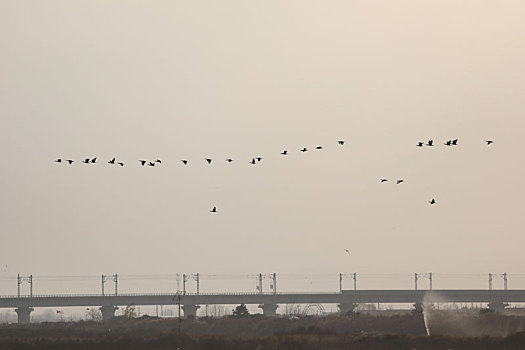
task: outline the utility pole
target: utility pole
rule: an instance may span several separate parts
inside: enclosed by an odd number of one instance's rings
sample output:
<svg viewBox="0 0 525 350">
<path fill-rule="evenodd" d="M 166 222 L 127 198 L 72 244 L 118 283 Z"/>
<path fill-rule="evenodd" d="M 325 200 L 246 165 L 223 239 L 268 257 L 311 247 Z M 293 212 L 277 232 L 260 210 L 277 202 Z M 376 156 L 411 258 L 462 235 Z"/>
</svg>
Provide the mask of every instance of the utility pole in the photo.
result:
<svg viewBox="0 0 525 350">
<path fill-rule="evenodd" d="M 178 315 L 178 337 L 180 337 L 181 329 L 181 306 L 180 293 L 177 293 Z"/>
<path fill-rule="evenodd" d="M 277 292 L 277 277 L 276 273 L 273 273 L 273 294 L 276 294 Z"/>
<path fill-rule="evenodd" d="M 115 295 L 119 294 L 118 293 L 118 276 L 117 274 L 111 275 L 106 275 L 102 274 L 101 279 L 101 288 L 102 296 L 106 295 L 105 294 L 105 290 L 104 286 L 106 281 L 110 280 L 114 282 L 115 288 Z"/>
<path fill-rule="evenodd" d="M 505 273 L 507 272 L 503 273 L 504 285 L 504 290 L 507 290 L 508 288 L 508 284 L 507 273 Z"/>
<path fill-rule="evenodd" d="M 489 278 L 489 290 L 492 290 L 493 274 L 491 273 L 488 274 Z"/>
<path fill-rule="evenodd" d="M 261 272 L 259 275 L 259 293 L 262 294 L 263 294 L 263 276 Z"/>
<path fill-rule="evenodd" d="M 357 289 L 357 275 L 355 271 L 353 274 L 354 290 L 355 292 Z"/>
<path fill-rule="evenodd" d="M 418 274 L 416 273 L 414 274 L 415 282 L 415 290 L 419 289 L 418 288 Z"/>
<path fill-rule="evenodd" d="M 431 291 L 432 289 L 432 272 L 430 272 L 429 275 L 429 285 Z"/>
<path fill-rule="evenodd" d="M 183 295 L 187 294 L 186 293 L 186 274 L 183 274 Z"/>
<path fill-rule="evenodd" d="M 199 273 L 196 273 L 195 278 L 196 278 L 197 294 L 201 293 L 200 292 L 200 280 Z"/>
<path fill-rule="evenodd" d="M 30 286 L 30 297 L 34 296 L 33 295 L 33 280 L 32 275 L 26 276 L 20 276 L 20 274 L 18 274 L 17 277 L 17 288 L 18 292 L 17 294 L 19 298 L 21 295 L 21 287 L 20 287 L 23 282 L 27 282 Z"/>
<path fill-rule="evenodd" d="M 342 285 L 343 277 L 342 273 L 339 273 L 339 288 L 341 294 L 342 291 Z"/>
</svg>

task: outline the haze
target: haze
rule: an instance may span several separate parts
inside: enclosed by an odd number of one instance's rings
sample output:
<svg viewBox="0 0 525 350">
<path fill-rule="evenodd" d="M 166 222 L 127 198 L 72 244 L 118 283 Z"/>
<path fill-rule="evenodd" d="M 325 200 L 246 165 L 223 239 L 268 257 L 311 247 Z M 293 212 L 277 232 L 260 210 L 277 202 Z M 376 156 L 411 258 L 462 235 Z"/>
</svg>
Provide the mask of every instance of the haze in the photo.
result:
<svg viewBox="0 0 525 350">
<path fill-rule="evenodd" d="M 523 148 L 525 76 L 524 5 L 523 1 L 188 1 L 5 1 L 0 1 L 0 142 L 1 156 L 0 208 L 2 277 L 25 275 L 171 274 L 176 272 L 321 274 L 342 272 L 375 273 L 409 273 L 427 271 L 454 273 L 523 272 Z M 138 159 L 163 159 L 162 167 L 141 168 Z M 99 157 L 99 165 L 89 167 L 79 162 L 86 157 Z M 436 147 L 415 148 L 416 142 L 435 139 Z M 53 162 L 57 157 L 77 160 L 71 167 Z M 114 157 L 127 163 L 123 168 L 105 163 Z M 442 146 L 450 138 L 460 139 L 456 148 Z M 256 155 L 264 158 L 256 167 L 248 163 Z M 207 157 L 215 159 L 209 167 L 203 159 Z M 191 161 L 185 168 L 179 159 Z M 218 214 L 208 212 L 217 205 Z M 379 178 L 391 179 L 382 185 Z"/>
</svg>

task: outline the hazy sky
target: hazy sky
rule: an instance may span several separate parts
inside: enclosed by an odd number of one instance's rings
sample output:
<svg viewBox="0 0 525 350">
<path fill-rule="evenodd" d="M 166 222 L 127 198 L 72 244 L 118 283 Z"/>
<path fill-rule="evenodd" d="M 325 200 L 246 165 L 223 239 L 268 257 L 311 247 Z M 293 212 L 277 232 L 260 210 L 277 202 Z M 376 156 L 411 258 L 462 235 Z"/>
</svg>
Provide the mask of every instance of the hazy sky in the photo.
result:
<svg viewBox="0 0 525 350">
<path fill-rule="evenodd" d="M 382 1 L 40 1 L 0 0 L 0 214 L 0 263 L 9 267 L 0 274 L 73 275 L 109 273 L 138 274 L 188 272 L 215 273 L 336 273 L 340 272 L 381 273 L 428 271 L 451 273 L 523 272 L 523 199 L 525 195 L 523 153 L 525 74 L 525 5 L 524 1 Z M 138 159 L 163 159 L 163 164 L 154 168 L 140 167 Z M 93 167 L 79 163 L 83 158 L 96 156 L 101 162 Z M 433 138 L 438 145 L 419 149 L 415 143 Z M 71 167 L 53 162 L 58 157 L 77 160 Z M 114 157 L 127 163 L 122 168 L 105 163 Z M 459 138 L 458 147 L 444 147 L 444 140 Z M 247 163 L 256 155 L 265 158 L 256 167 Z M 183 157 L 191 161 L 186 168 L 179 162 Z M 337 139 L 347 140 L 343 148 L 337 145 Z M 483 142 L 489 138 L 496 142 L 489 147 Z M 223 160 L 229 156 L 236 160 L 230 165 Z M 208 167 L 205 156 L 216 160 Z M 313 149 L 302 155 L 301 147 Z M 287 158 L 278 154 L 288 148 Z M 208 212 L 215 205 L 220 213 Z M 382 176 L 391 180 L 380 185 Z M 395 179 L 406 180 L 396 187 Z"/>
</svg>

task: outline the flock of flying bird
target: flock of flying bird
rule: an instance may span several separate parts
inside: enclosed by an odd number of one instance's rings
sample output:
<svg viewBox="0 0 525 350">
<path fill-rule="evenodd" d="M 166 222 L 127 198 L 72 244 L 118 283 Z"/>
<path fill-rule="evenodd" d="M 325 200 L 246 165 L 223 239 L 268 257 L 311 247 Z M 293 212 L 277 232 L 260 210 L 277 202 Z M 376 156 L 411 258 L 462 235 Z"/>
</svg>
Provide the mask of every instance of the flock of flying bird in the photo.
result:
<svg viewBox="0 0 525 350">
<path fill-rule="evenodd" d="M 153 167 L 162 163 L 162 160 L 158 159 L 153 161 L 143 160 L 139 160 L 140 166 L 146 166 Z M 425 143 L 421 141 L 416 144 L 417 147 L 429 146 L 430 147 L 434 146 L 434 141 L 431 139 Z M 110 160 L 106 163 L 122 167 L 126 164 L 122 162 L 117 162 L 115 157 Z M 61 164 L 67 162 L 70 166 L 75 161 L 71 159 L 65 159 L 59 158 L 54 161 Z M 448 140 L 443 144 L 446 146 L 458 146 L 458 139 L 454 139 L 452 140 Z M 97 161 L 97 157 L 93 158 L 85 158 L 81 163 L 88 164 L 95 164 Z M 248 163 L 252 164 L 256 164 L 262 160 L 262 157 L 255 157 Z M 340 146 L 344 146 L 345 140 L 338 140 L 337 142 Z M 189 160 L 185 159 L 180 160 L 184 165 L 188 165 Z M 213 159 L 209 158 L 204 158 L 209 165 L 212 163 Z M 288 150 L 283 150 L 280 154 L 284 156 L 288 155 Z M 404 182 L 404 179 L 398 179 L 395 183 L 398 185 Z M 233 162 L 233 158 L 225 158 L 226 162 L 230 163 Z M 486 140 L 486 145 L 490 145 L 495 141 L 491 140 Z M 305 147 L 299 150 L 299 151 L 303 153 L 309 150 Z M 428 202 L 432 205 L 436 203 L 435 199 L 433 198 Z M 217 209 L 215 205 L 210 212 L 217 213 Z M 315 150 L 322 150 L 323 146 L 315 146 Z M 389 180 L 381 177 L 380 182 L 383 183 Z"/>
<path fill-rule="evenodd" d="M 153 161 L 143 160 L 139 160 L 140 165 L 153 167 L 163 162 L 159 159 L 157 159 Z M 89 164 L 95 164 L 97 161 L 97 157 L 93 158 L 87 158 L 82 161 L 82 163 Z M 71 159 L 65 159 L 59 158 L 54 161 L 58 163 L 67 162 L 70 166 L 75 161 Z M 116 164 L 122 166 L 126 164 L 122 162 L 116 162 L 116 157 L 108 161 L 109 164 Z M 248 163 L 255 164 L 263 159 L 262 157 L 255 157 Z M 213 159 L 209 158 L 204 158 L 207 163 L 210 164 L 212 163 Z M 284 150 L 279 154 L 287 156 L 288 154 L 288 150 Z M 226 162 L 230 163 L 233 162 L 233 158 L 225 158 Z M 189 161 L 186 159 L 182 159 L 181 162 L 185 165 L 187 165 Z M 337 141 L 339 145 L 343 146 L 345 142 L 344 140 Z M 304 153 L 309 150 L 305 147 L 299 151 Z M 315 149 L 319 150 L 323 149 L 323 146 L 316 146 Z"/>
</svg>

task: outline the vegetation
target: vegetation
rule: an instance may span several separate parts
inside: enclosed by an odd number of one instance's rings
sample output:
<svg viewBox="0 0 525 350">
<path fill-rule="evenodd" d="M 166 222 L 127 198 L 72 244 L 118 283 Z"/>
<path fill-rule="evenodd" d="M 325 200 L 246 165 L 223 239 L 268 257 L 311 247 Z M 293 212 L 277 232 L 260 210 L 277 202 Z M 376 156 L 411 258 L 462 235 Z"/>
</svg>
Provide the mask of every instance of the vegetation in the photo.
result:
<svg viewBox="0 0 525 350">
<path fill-rule="evenodd" d="M 234 309 L 232 311 L 234 317 L 238 317 L 247 316 L 249 315 L 249 312 L 245 304 L 241 304 Z"/>
<path fill-rule="evenodd" d="M 26 325 L 0 325 L 0 350 L 65 349 L 89 349 L 104 350 L 108 349 L 155 350 L 174 349 L 195 350 L 242 350 L 246 349 L 269 350 L 305 350 L 324 349 L 339 350 L 412 349 L 425 350 L 460 349 L 467 350 L 504 349 L 509 350 L 525 348 L 525 333 L 515 333 L 505 337 L 454 337 L 438 335 L 427 337 L 422 314 L 410 314 L 398 316 L 373 316 L 357 314 L 346 315 L 291 317 L 266 317 L 259 315 L 247 315 L 243 317 L 227 317 L 219 318 L 207 317 L 183 320 L 181 326 L 181 334 L 178 336 L 178 319 L 162 319 L 151 317 L 130 318 L 121 316 L 104 323 L 89 321 L 73 323 L 45 323 Z M 483 315 L 477 314 L 487 325 L 513 322 L 524 317 L 514 318 L 495 314 Z"/>
<path fill-rule="evenodd" d="M 133 318 L 137 317 L 137 313 L 135 307 L 135 305 L 131 304 L 132 305 L 127 305 L 125 309 L 124 310 L 123 317 L 129 318 Z"/>
</svg>

